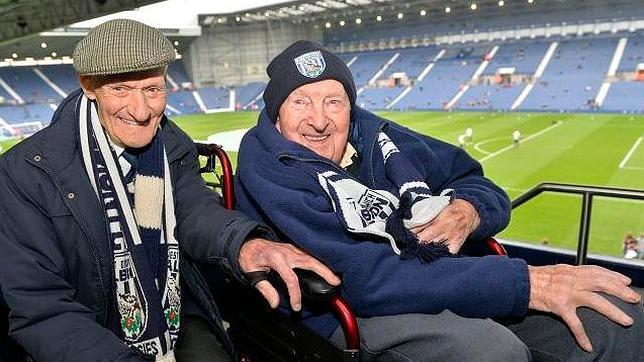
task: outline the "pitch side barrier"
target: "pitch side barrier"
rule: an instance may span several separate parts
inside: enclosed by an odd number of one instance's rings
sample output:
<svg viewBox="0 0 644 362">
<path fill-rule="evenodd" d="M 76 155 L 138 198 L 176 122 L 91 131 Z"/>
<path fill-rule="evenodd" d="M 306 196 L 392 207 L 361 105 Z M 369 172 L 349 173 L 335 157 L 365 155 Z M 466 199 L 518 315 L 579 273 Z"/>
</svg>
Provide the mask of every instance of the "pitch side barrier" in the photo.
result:
<svg viewBox="0 0 644 362">
<path fill-rule="evenodd" d="M 603 266 L 629 276 L 633 280 L 633 285 L 640 288 L 644 287 L 644 263 L 617 258 L 594 255 L 588 255 L 588 242 L 594 197 L 603 197 L 644 201 L 644 190 L 557 183 L 541 183 L 512 201 L 512 209 L 517 208 L 536 197 L 545 192 L 550 192 L 582 195 L 582 202 L 577 250 L 576 254 L 552 248 L 533 246 L 527 244 L 507 242 L 504 245 L 510 256 L 523 258 L 533 265 L 547 265 L 557 263 L 567 263 L 576 265 L 591 264 Z"/>
</svg>

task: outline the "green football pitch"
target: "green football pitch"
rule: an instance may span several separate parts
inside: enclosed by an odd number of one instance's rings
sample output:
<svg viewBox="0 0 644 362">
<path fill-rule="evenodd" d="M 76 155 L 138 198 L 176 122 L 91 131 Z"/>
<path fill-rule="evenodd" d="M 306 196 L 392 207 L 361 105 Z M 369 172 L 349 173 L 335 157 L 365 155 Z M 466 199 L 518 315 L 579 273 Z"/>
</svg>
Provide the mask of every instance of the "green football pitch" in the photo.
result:
<svg viewBox="0 0 644 362">
<path fill-rule="evenodd" d="M 486 175 L 505 190 L 513 199 L 541 182 L 555 182 L 637 189 L 644 190 L 644 116 L 591 114 L 440 112 L 388 112 L 381 115 L 421 133 L 455 144 L 459 136 L 471 127 L 474 135 L 465 146 L 467 152 L 482 163 Z M 576 250 L 581 202 L 581 196 L 546 193 L 514 210 L 510 226 L 498 237 L 539 244 L 547 241 L 549 246 Z M 623 236 L 628 232 L 639 233 L 644 231 L 644 202 L 597 197 L 594 204 L 591 225 L 589 251 L 596 254 L 621 256 Z M 175 121 L 196 140 L 203 140 L 215 133 L 251 127 L 256 123 L 257 113 L 253 112 L 206 114 L 175 117 Z M 512 133 L 515 129 L 521 131 L 521 141 L 518 146 L 512 144 Z M 234 163 L 237 154 L 230 153 Z"/>
</svg>

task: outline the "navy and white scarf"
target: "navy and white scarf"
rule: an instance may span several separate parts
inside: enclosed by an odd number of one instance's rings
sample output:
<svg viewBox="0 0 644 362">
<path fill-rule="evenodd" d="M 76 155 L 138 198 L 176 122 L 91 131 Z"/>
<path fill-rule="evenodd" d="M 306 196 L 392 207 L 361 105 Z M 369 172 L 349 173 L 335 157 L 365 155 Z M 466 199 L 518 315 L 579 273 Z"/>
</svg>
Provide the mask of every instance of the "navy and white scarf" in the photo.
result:
<svg viewBox="0 0 644 362">
<path fill-rule="evenodd" d="M 398 195 L 385 190 L 371 189 L 349 175 L 323 163 L 316 163 L 317 180 L 327 194 L 340 221 L 350 233 L 374 235 L 385 238 L 390 242 L 392 249 L 404 259 L 418 257 L 421 261 L 428 262 L 443 256 L 451 256 L 445 242 L 421 243 L 409 229 L 422 225 L 434 219 L 447 207 L 452 198 L 452 189 L 446 189 L 438 195 L 433 195 L 429 187 L 413 164 L 402 154 L 394 143 L 383 131 L 378 134 L 378 142 L 384 164 L 386 177 L 397 187 Z"/>
<path fill-rule="evenodd" d="M 115 291 L 124 342 L 146 354 L 155 355 L 157 361 L 174 361 L 173 347 L 178 337 L 180 326 L 179 248 L 174 233 L 176 222 L 169 168 L 161 131 L 157 133 L 152 141 L 139 156 L 134 185 L 134 205 L 132 205 L 114 154 L 99 121 L 95 104 L 82 96 L 79 112 L 80 136 L 84 164 L 96 195 L 103 207 L 108 225 L 109 239 L 112 243 Z"/>
</svg>

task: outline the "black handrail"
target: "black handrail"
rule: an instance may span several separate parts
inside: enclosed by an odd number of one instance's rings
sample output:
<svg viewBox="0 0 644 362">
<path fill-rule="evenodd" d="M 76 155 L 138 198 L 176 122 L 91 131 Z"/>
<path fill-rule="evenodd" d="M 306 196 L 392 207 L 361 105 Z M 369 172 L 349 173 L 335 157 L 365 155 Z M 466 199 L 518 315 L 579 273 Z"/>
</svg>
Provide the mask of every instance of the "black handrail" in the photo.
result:
<svg viewBox="0 0 644 362">
<path fill-rule="evenodd" d="M 592 204 L 594 196 L 599 196 L 617 198 L 644 200 L 644 191 L 639 190 L 605 187 L 576 185 L 572 184 L 550 183 L 542 183 L 533 188 L 512 201 L 512 209 L 514 209 L 544 192 L 555 192 L 571 194 L 579 194 L 583 196 L 582 203 L 579 238 L 575 265 L 582 265 L 586 263 Z"/>
</svg>

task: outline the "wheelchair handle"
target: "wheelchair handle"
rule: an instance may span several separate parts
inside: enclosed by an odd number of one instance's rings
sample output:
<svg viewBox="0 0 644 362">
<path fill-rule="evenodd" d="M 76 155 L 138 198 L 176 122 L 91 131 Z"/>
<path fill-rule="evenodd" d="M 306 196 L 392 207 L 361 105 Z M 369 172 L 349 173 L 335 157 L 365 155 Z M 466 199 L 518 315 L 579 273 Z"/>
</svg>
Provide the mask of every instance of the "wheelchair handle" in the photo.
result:
<svg viewBox="0 0 644 362">
<path fill-rule="evenodd" d="M 295 271 L 298 277 L 302 295 L 309 300 L 327 302 L 332 306 L 333 311 L 338 318 L 345 337 L 346 349 L 358 351 L 360 348 L 360 339 L 357 321 L 348 303 L 339 295 L 339 287 L 328 284 L 324 279 L 317 274 L 311 271 L 303 269 L 296 269 Z"/>
</svg>

